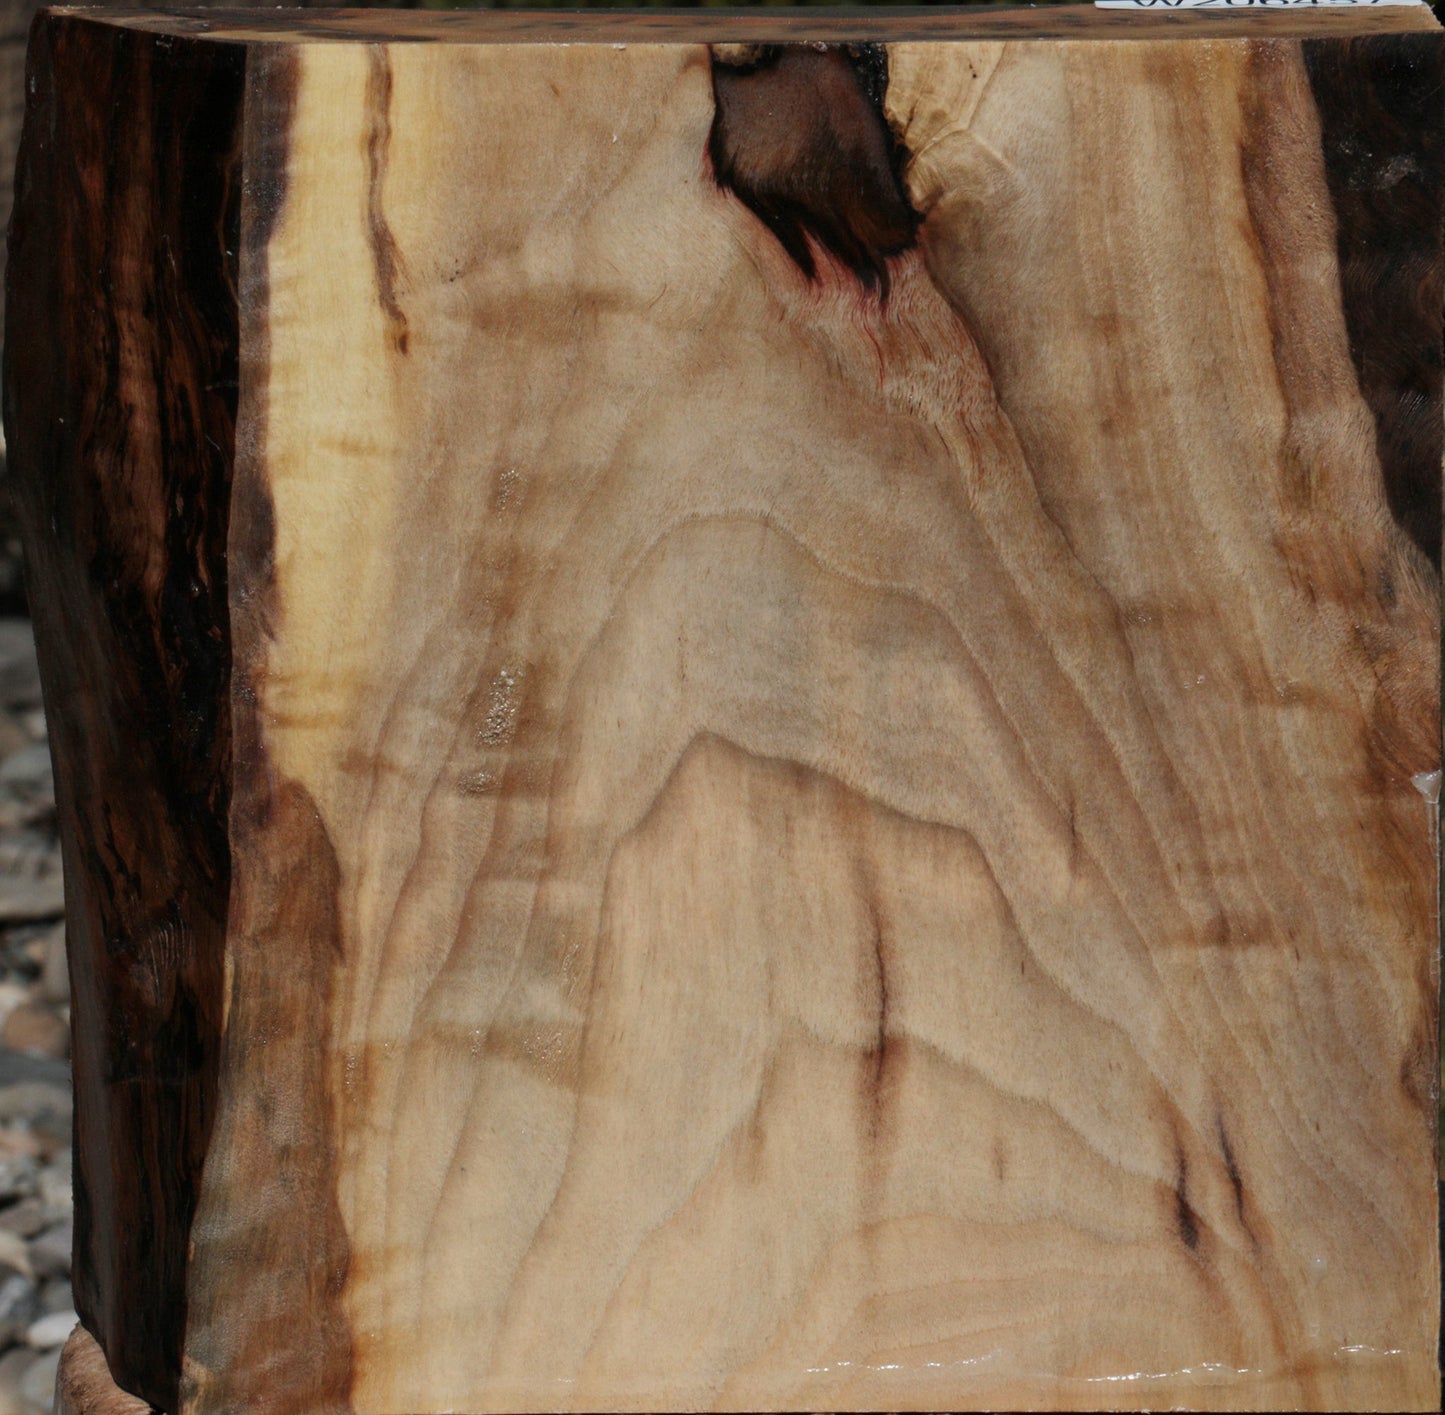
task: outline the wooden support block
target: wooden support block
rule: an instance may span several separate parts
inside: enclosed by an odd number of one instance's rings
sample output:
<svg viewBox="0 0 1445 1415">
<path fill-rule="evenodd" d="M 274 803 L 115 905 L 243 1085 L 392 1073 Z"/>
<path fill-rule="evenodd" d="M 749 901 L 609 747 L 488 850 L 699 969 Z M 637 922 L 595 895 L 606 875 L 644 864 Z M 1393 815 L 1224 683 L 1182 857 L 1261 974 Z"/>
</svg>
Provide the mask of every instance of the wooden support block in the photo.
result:
<svg viewBox="0 0 1445 1415">
<path fill-rule="evenodd" d="M 65 849 L 75 1019 L 77 1298 L 120 1386 L 166 1410 L 431 1415 L 431 1411 L 1076 1408 L 1439 1408 L 1435 1159 L 1440 601 L 1442 43 L 1425 8 L 1292 12 L 574 16 L 50 13 L 34 31 L 10 270 L 4 406 L 47 690 Z"/>
<path fill-rule="evenodd" d="M 116 1387 L 110 1373 L 105 1356 L 92 1335 L 82 1326 L 77 1326 L 68 1340 L 62 1354 L 55 1396 L 55 1415 L 153 1415 L 153 1408 Z"/>
</svg>

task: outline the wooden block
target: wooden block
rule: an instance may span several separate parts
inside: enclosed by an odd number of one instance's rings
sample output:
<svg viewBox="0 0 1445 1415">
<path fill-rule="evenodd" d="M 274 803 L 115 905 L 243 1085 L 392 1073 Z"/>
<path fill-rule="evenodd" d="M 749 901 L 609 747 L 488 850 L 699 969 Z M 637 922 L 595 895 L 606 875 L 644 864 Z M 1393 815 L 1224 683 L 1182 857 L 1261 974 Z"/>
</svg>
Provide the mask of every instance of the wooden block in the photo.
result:
<svg viewBox="0 0 1445 1415">
<path fill-rule="evenodd" d="M 116 1387 L 109 1371 L 104 1354 L 84 1326 L 77 1326 L 64 1346 L 57 1378 L 55 1402 L 56 1415 L 153 1415 L 153 1408 Z"/>
<path fill-rule="evenodd" d="M 10 270 L 4 413 L 28 541 L 65 844 L 76 1036 L 78 1302 L 120 1385 L 166 1410 L 386 1414 L 570 1409 L 1439 1408 L 1435 1159 L 1441 399 L 1442 32 L 1423 7 L 1306 12 L 619 16 L 50 14 L 35 29 Z"/>
</svg>

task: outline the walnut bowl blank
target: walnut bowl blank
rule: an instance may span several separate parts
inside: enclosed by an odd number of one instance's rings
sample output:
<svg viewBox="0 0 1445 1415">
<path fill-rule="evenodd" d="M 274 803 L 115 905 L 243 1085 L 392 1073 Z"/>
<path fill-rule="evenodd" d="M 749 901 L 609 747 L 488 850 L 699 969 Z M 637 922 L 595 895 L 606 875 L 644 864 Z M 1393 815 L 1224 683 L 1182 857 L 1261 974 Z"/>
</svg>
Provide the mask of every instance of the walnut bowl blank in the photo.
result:
<svg viewBox="0 0 1445 1415">
<path fill-rule="evenodd" d="M 8 295 L 4 413 L 48 695 L 67 871 L 77 1086 L 77 1296 L 85 1327 L 61 1376 L 71 1410 L 129 1409 L 116 1386 L 168 1411 L 430 1415 L 445 1411 L 1438 1407 L 1435 1148 L 1440 604 L 1442 32 L 1423 7 L 1308 12 L 597 16 L 49 12 L 34 29 Z"/>
</svg>

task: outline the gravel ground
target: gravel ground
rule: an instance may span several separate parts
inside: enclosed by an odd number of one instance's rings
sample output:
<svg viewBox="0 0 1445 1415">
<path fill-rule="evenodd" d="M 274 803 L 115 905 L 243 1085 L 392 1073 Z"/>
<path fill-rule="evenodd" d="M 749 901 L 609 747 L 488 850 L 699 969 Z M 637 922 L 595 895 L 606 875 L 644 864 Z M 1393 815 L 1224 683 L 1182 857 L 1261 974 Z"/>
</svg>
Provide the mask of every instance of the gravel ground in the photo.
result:
<svg viewBox="0 0 1445 1415">
<path fill-rule="evenodd" d="M 51 1411 L 59 1351 L 75 1322 L 70 1276 L 72 1221 L 68 987 L 65 967 L 60 856 L 55 827 L 53 788 L 30 623 L 25 619 L 0 617 L 0 1415 L 37 1415 Z"/>
</svg>

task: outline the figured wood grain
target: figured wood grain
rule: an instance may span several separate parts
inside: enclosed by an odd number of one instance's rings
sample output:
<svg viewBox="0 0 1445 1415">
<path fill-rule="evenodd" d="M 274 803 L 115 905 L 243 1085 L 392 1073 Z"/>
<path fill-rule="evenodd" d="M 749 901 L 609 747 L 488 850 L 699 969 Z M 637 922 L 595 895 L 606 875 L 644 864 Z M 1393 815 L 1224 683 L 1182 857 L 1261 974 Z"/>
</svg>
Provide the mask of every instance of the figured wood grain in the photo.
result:
<svg viewBox="0 0 1445 1415">
<path fill-rule="evenodd" d="M 228 739 L 223 1007 L 204 1170 L 188 1242 L 180 1409 L 383 1413 L 549 1409 L 1416 1408 L 1439 1405 L 1435 1179 L 1439 556 L 1441 34 L 1426 16 L 1385 10 L 1304 18 L 992 20 L 724 21 L 552 30 L 512 17 L 57 21 L 62 27 L 243 56 L 234 334 L 239 391 L 225 497 Z"/>
<path fill-rule="evenodd" d="M 28 36 L 32 25 L 43 6 L 39 0 L 0 0 L 0 229 L 8 228 L 13 198 L 13 180 L 26 97 L 25 69 Z M 417 0 L 392 0 L 390 10 L 402 8 Z M 4 269 L 5 249 L 0 242 L 0 269 Z M 309 4 L 311 0 L 291 0 L 292 4 Z M 3 316 L 3 294 L 0 294 L 0 316 Z M 237 7 L 233 4 L 225 8 L 233 12 Z"/>
</svg>

